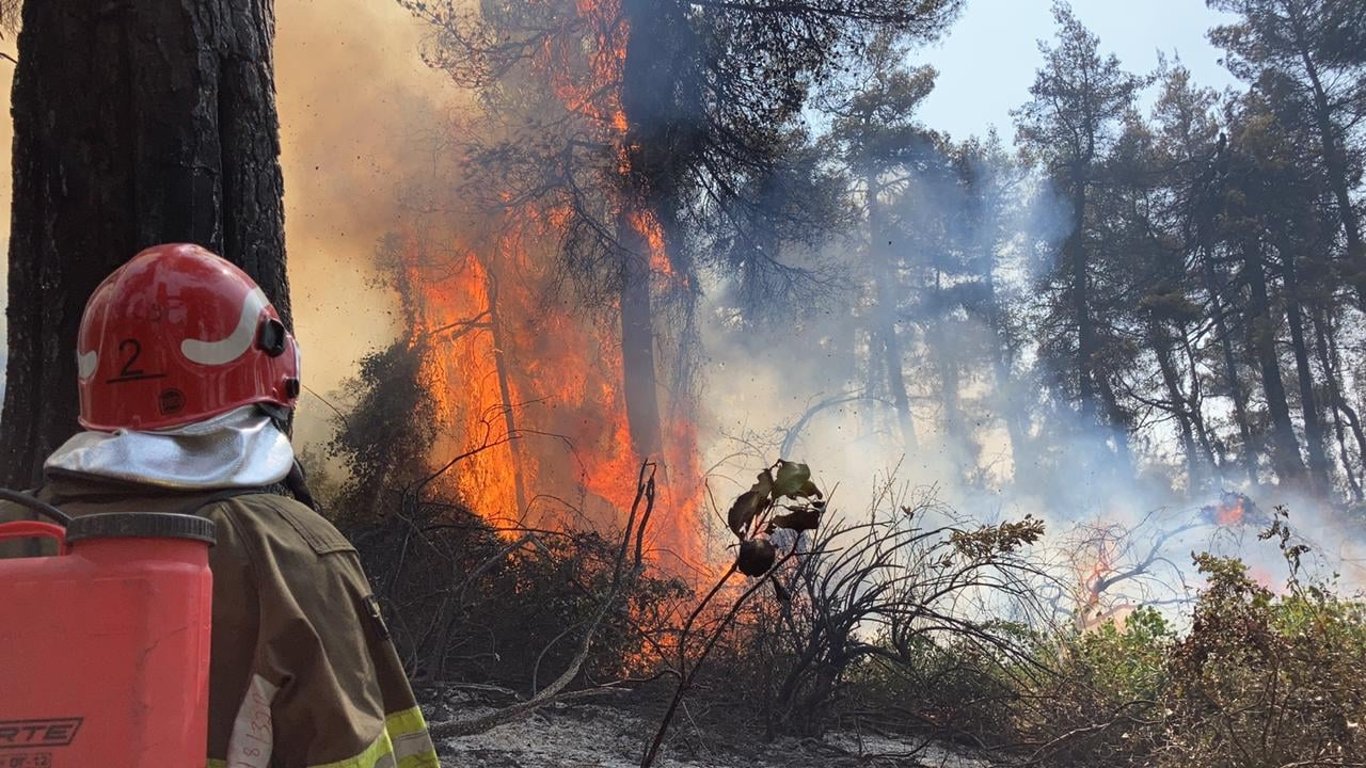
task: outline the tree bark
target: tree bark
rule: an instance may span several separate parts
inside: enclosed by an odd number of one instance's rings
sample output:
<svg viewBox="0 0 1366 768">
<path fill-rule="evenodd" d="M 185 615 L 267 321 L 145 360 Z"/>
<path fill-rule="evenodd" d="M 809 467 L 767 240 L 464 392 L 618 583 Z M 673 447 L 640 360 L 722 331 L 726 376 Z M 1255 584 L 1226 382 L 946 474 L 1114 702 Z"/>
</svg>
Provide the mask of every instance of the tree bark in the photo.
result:
<svg viewBox="0 0 1366 768">
<path fill-rule="evenodd" d="M 1202 391 L 1201 381 L 1198 371 L 1197 355 L 1191 341 L 1190 330 L 1183 324 L 1177 330 L 1185 356 L 1187 369 L 1190 373 L 1191 390 L 1186 402 L 1186 411 L 1192 422 L 1197 440 L 1206 466 L 1218 472 L 1222 471 L 1221 463 L 1217 460 L 1211 438 L 1211 431 L 1202 411 L 1204 401 Z"/>
<path fill-rule="evenodd" d="M 626 215 L 621 215 L 617 227 L 617 235 L 624 252 L 624 260 L 620 300 L 624 387 L 624 394 L 631 440 L 638 460 L 661 459 L 662 439 L 657 387 L 649 256 L 648 245 L 644 236 L 631 224 Z"/>
<path fill-rule="evenodd" d="M 1094 425 L 1104 431 L 1106 440 L 1112 440 L 1117 461 L 1126 473 L 1132 473 L 1133 464 L 1128 442 L 1127 423 L 1106 371 L 1098 370 L 1097 357 L 1101 346 L 1096 320 L 1092 313 L 1091 256 L 1085 240 L 1088 199 L 1087 165 L 1095 154 L 1091 148 L 1083 155 L 1088 159 L 1073 170 L 1072 208 L 1076 221 L 1075 226 L 1062 245 L 1061 256 L 1070 273 L 1072 319 L 1077 331 L 1077 353 L 1076 358 L 1079 407 L 1083 424 L 1088 428 Z"/>
<path fill-rule="evenodd" d="M 1149 336 L 1153 341 L 1154 351 L 1167 395 L 1170 411 L 1177 421 L 1181 446 L 1186 459 L 1189 491 L 1199 491 L 1204 483 L 1204 474 L 1197 445 L 1193 421 L 1188 409 L 1188 402 L 1182 388 L 1176 363 L 1172 354 L 1173 341 L 1167 329 L 1158 320 L 1149 320 Z"/>
<path fill-rule="evenodd" d="M 943 443 L 960 481 L 971 484 L 976 482 L 979 448 L 968 420 L 965 416 L 961 399 L 961 384 L 958 362 L 950 346 L 952 342 L 952 332 L 939 327 L 922 328 L 925 334 L 928 347 L 932 350 L 941 383 L 941 399 L 943 414 Z"/>
<path fill-rule="evenodd" d="M 1210 299 L 1210 307 L 1215 333 L 1219 342 L 1224 366 L 1225 382 L 1234 405 L 1234 416 L 1242 442 L 1239 459 L 1243 465 L 1250 483 L 1255 485 L 1258 480 L 1258 453 L 1254 444 L 1247 408 L 1246 397 L 1238 373 L 1238 364 L 1230 329 L 1227 322 L 1225 306 L 1221 297 L 1222 289 L 1210 250 L 1207 246 L 1202 246 L 1200 253 L 1201 269 L 1206 291 Z"/>
<path fill-rule="evenodd" d="M 489 329 L 495 366 L 503 409 L 504 427 L 509 438 L 519 435 L 515 410 L 519 404 L 514 400 L 506 351 L 507 347 L 499 303 L 499 275 L 486 265 L 485 287 L 489 321 Z M 518 520 L 528 509 L 528 501 L 525 486 L 520 440 L 510 439 L 507 445 L 514 464 L 513 475 L 516 509 L 509 515 L 509 519 Z"/>
<path fill-rule="evenodd" d="M 261 286 L 288 323 L 289 307 L 284 251 L 282 188 L 271 48 L 274 30 L 272 0 L 132 0 L 121 3 L 25 2 L 12 100 L 14 123 L 14 198 L 9 256 L 8 363 L 0 452 L 6 486 L 27 487 L 40 483 L 42 459 L 77 430 L 75 338 L 86 299 L 100 281 L 139 250 L 161 242 L 194 242 L 214 250 L 245 269 Z"/>
<path fill-rule="evenodd" d="M 1300 286 L 1295 258 L 1288 248 L 1283 248 L 1282 255 L 1286 285 L 1286 315 L 1296 367 L 1302 414 L 1305 426 L 1305 438 L 1309 460 L 1308 468 L 1311 484 L 1316 493 L 1325 497 L 1332 493 L 1330 477 L 1330 463 L 1326 448 L 1326 438 L 1315 388 L 1309 350 L 1304 331 L 1304 319 L 1299 297 Z"/>
<path fill-rule="evenodd" d="M 622 18 L 629 32 L 622 71 L 621 104 L 628 124 L 622 140 L 628 166 L 620 179 L 624 204 L 615 226 L 622 259 L 620 304 L 626 404 L 632 442 L 639 459 L 662 459 L 662 433 L 652 289 L 652 255 L 645 235 L 631 220 L 631 214 L 646 214 L 659 226 L 664 258 L 672 269 L 683 268 L 674 225 L 686 174 L 701 150 L 699 126 L 695 122 L 704 112 L 701 86 L 695 67 L 696 43 L 681 6 L 644 0 L 622 0 Z"/>
<path fill-rule="evenodd" d="M 1243 242 L 1243 259 L 1246 278 L 1251 289 L 1250 315 L 1253 319 L 1250 325 L 1253 348 L 1259 363 L 1264 393 L 1272 420 L 1272 464 L 1281 483 L 1298 483 L 1304 480 L 1305 469 L 1291 419 L 1275 344 L 1275 324 L 1271 310 L 1265 271 L 1259 244 L 1251 240 Z"/>
<path fill-rule="evenodd" d="M 1072 320 L 1077 330 L 1078 341 L 1076 362 L 1079 408 L 1084 420 L 1088 425 L 1099 421 L 1092 365 L 1092 358 L 1095 350 L 1094 329 L 1090 313 L 1088 261 L 1083 239 L 1087 199 L 1085 182 L 1076 179 L 1071 197 L 1072 212 L 1077 222 L 1061 246 L 1061 256 L 1070 273 L 1071 287 Z"/>
<path fill-rule="evenodd" d="M 1366 457 L 1366 435 L 1356 412 L 1346 401 L 1341 389 L 1341 363 L 1336 344 L 1336 332 L 1332 327 L 1330 311 L 1319 306 L 1310 318 L 1315 330 L 1316 348 L 1324 375 L 1329 401 L 1333 408 L 1334 427 L 1344 474 L 1355 500 L 1360 501 L 1366 496 L 1361 483 L 1361 459 Z M 1354 460 L 1349 451 L 1344 430 L 1344 416 L 1351 429 L 1358 451 L 1358 458 Z"/>
</svg>

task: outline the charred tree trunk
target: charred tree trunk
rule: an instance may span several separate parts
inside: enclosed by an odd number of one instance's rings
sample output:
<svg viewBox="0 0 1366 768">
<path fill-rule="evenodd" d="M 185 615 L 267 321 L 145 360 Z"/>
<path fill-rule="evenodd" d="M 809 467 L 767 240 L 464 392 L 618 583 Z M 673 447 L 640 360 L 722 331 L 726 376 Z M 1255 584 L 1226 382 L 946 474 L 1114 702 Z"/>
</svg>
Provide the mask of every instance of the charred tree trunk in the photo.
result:
<svg viewBox="0 0 1366 768">
<path fill-rule="evenodd" d="M 514 400 L 510 376 L 510 368 L 507 362 L 505 332 L 502 324 L 499 303 L 499 277 L 493 270 L 486 267 L 485 283 L 488 317 L 488 324 L 492 345 L 495 367 L 503 409 L 504 427 L 509 438 L 508 448 L 513 460 L 513 474 L 516 509 L 509 515 L 509 519 L 517 520 L 528 508 L 521 453 L 519 449 L 520 441 L 512 438 L 518 434 Z"/>
<path fill-rule="evenodd" d="M 274 29 L 272 0 L 131 0 L 120 3 L 27 2 L 24 6 L 12 100 L 14 123 L 14 198 L 9 256 L 8 365 L 0 454 L 6 486 L 29 487 L 40 481 L 42 459 L 78 429 L 74 341 L 86 298 L 103 278 L 142 248 L 162 242 L 196 242 L 244 267 L 289 322 L 289 306 L 284 253 L 282 189 L 271 49 Z"/>
<path fill-rule="evenodd" d="M 653 220 L 662 229 L 664 257 L 674 269 L 687 273 L 676 247 L 676 216 L 689 167 L 701 151 L 703 105 L 701 84 L 695 68 L 696 41 L 681 6 L 641 0 L 622 0 L 622 14 L 629 30 L 622 75 L 621 100 L 628 124 L 625 148 L 629 161 L 622 183 L 626 205 L 615 225 L 622 258 L 620 303 L 627 412 L 632 439 L 638 458 L 661 459 L 662 441 L 656 360 L 651 255 L 645 234 L 631 220 L 632 213 Z"/>
<path fill-rule="evenodd" d="M 624 390 L 629 429 L 637 460 L 660 459 L 662 439 L 657 387 L 648 242 L 624 214 L 617 224 L 617 235 L 624 252 L 620 300 Z"/>
</svg>

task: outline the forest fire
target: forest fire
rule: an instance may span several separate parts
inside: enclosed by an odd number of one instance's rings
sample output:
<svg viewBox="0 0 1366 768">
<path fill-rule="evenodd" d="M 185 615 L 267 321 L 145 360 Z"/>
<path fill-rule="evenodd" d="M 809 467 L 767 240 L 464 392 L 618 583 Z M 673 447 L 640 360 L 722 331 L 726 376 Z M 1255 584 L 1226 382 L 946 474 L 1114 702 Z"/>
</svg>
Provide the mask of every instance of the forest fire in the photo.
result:
<svg viewBox="0 0 1366 768">
<path fill-rule="evenodd" d="M 1237 492 L 1224 491 L 1216 503 L 1202 507 L 1201 513 L 1205 520 L 1214 525 L 1228 527 L 1255 524 L 1259 525 L 1269 521 L 1252 500 L 1245 495 Z"/>
<path fill-rule="evenodd" d="M 404 267 L 421 304 L 415 326 L 432 340 L 423 381 L 436 401 L 443 430 L 433 461 L 438 467 L 455 456 L 464 456 L 445 479 L 471 508 L 499 526 L 521 525 L 557 529 L 620 525 L 634 498 L 641 461 L 660 463 L 658 497 L 649 532 L 655 559 L 672 569 L 681 564 L 706 568 L 697 508 L 700 500 L 695 431 L 683 398 L 654 386 L 658 413 L 657 440 L 641 440 L 629 418 L 621 298 L 587 308 L 563 292 L 560 248 L 576 213 L 570 201 L 553 195 L 527 201 L 503 193 L 504 209 L 487 217 L 499 234 L 489 243 L 459 243 L 454 264 L 443 264 L 439 275 L 411 248 Z M 619 97 L 627 33 L 614 0 L 582 1 L 575 7 L 590 39 L 587 45 L 544 44 L 537 49 L 533 69 L 545 79 L 564 113 L 590 135 L 594 145 L 610 147 L 608 164 L 597 176 L 616 228 L 623 261 L 646 265 L 647 292 L 683 282 L 670 264 L 663 229 L 654 213 L 627 194 L 622 180 L 630 173 L 629 123 Z"/>
</svg>

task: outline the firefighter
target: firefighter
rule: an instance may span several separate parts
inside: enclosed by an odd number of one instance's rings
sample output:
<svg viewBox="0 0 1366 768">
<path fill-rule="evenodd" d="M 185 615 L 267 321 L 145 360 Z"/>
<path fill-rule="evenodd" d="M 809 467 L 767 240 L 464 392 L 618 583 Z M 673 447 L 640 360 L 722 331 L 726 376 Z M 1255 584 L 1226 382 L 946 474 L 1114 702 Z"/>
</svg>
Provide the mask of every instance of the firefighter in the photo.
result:
<svg viewBox="0 0 1366 768">
<path fill-rule="evenodd" d="M 440 762 L 353 546 L 313 508 L 283 425 L 301 392 L 298 345 L 258 286 L 233 264 L 196 245 L 168 244 L 146 249 L 112 274 L 93 292 L 81 321 L 77 350 L 81 425 L 85 428 L 45 460 L 43 497 L 74 515 L 121 511 L 191 512 L 213 519 L 219 532 L 209 560 L 214 579 L 207 766 L 239 768 L 438 768 Z"/>
</svg>

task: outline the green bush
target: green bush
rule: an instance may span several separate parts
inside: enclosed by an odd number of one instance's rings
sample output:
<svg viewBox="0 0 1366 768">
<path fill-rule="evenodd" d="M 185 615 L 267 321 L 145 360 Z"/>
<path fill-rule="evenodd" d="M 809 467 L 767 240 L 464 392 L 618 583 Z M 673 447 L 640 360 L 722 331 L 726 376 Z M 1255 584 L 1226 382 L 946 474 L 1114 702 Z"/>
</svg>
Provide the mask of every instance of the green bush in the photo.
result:
<svg viewBox="0 0 1366 768">
<path fill-rule="evenodd" d="M 1160 734 L 1160 722 L 1154 719 L 1160 697 L 1166 685 L 1168 657 L 1175 644 L 1175 634 L 1157 610 L 1142 607 L 1128 616 L 1121 625 L 1111 621 L 1089 631 L 1077 630 L 1038 647 L 1038 663 L 1049 671 L 1031 678 L 1033 682 L 1021 691 L 1016 718 L 1021 743 L 1035 756 L 1056 765 L 1146 766 Z"/>
<path fill-rule="evenodd" d="M 1361 729 L 1366 713 L 1366 612 L 1361 604 L 1342 600 L 1323 586 L 1302 587 L 1292 573 L 1288 594 L 1279 598 L 1247 577 L 1246 567 L 1237 560 L 1200 556 L 1196 561 L 1210 583 L 1198 600 L 1190 635 L 1174 648 L 1170 663 L 1170 680 L 1163 698 L 1166 729 L 1157 765 L 1253 768 L 1292 765 L 1330 765 L 1361 764 L 1366 745 Z"/>
<path fill-rule="evenodd" d="M 1208 582 L 1195 601 L 1189 631 L 1179 639 L 1156 611 L 1139 609 L 1121 625 L 1110 623 L 1089 632 L 1076 632 L 1040 645 L 1037 659 L 1052 670 L 1035 685 L 1021 687 L 1015 720 L 1021 747 L 1038 763 L 1059 766 L 1150 766 L 1154 768 L 1267 768 L 1362 765 L 1366 747 L 1361 728 L 1366 719 L 1366 604 L 1338 597 L 1328 585 L 1301 583 L 1298 564 L 1304 547 L 1292 544 L 1281 513 L 1263 538 L 1278 537 L 1291 574 L 1280 596 L 1249 578 L 1246 566 L 1238 560 L 1201 555 L 1194 560 Z"/>
</svg>

